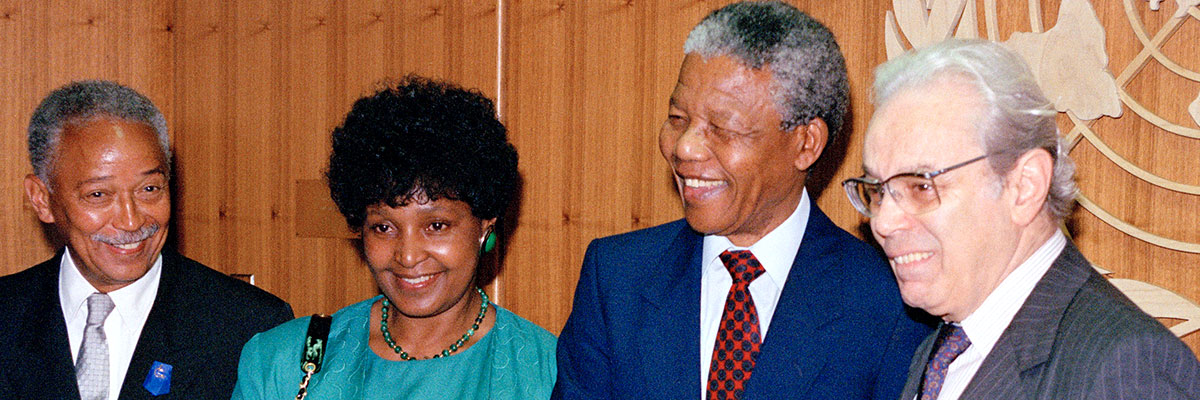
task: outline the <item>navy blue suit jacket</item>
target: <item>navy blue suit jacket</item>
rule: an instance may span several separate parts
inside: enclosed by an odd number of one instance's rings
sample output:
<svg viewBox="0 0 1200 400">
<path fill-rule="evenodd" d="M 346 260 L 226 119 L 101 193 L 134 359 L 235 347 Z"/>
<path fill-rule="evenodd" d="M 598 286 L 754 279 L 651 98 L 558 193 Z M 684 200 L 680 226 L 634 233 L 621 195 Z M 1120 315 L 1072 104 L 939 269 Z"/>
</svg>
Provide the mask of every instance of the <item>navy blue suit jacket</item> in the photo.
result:
<svg viewBox="0 0 1200 400">
<path fill-rule="evenodd" d="M 700 394 L 699 313 L 702 237 L 682 220 L 659 226 L 593 241 L 587 250 L 570 315 L 557 344 L 558 378 L 552 398 L 673 399 L 697 399 Z M 876 250 L 834 225 L 813 203 L 804 236 L 782 292 L 744 397 L 750 399 L 896 399 L 903 387 L 910 357 L 932 327 L 915 321 L 903 305 L 890 268 Z"/>
<path fill-rule="evenodd" d="M 242 346 L 255 334 L 293 318 L 293 312 L 288 304 L 267 292 L 213 270 L 183 256 L 168 248 L 164 248 L 161 280 L 154 302 L 137 344 L 119 395 L 119 399 L 227 399 L 231 396 Z M 6 320 L 0 328 L 0 399 L 79 399 L 74 368 L 58 293 L 58 273 L 63 251 L 53 258 L 16 274 L 0 277 L 0 313 Z M 169 393 L 155 397 L 142 386 L 154 360 L 173 366 Z"/>
</svg>

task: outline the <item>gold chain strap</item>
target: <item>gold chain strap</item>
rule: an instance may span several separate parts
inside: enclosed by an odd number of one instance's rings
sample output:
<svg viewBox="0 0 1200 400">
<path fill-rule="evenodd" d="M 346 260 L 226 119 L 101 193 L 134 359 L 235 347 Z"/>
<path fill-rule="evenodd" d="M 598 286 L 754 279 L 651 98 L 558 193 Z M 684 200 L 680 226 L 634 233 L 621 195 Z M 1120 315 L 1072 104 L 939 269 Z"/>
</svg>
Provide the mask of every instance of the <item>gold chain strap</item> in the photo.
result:
<svg viewBox="0 0 1200 400">
<path fill-rule="evenodd" d="M 301 369 L 304 375 L 299 385 L 299 390 L 296 396 L 296 400 L 304 400 L 307 395 L 307 389 L 311 379 L 314 374 L 320 371 L 324 355 L 325 343 L 328 338 L 331 322 L 331 318 L 326 315 L 314 314 L 310 321 L 306 335 L 301 363 Z"/>
<path fill-rule="evenodd" d="M 304 400 L 307 395 L 307 387 L 311 377 L 312 377 L 315 369 L 309 369 L 306 373 L 301 382 L 299 386 L 299 390 L 295 400 Z"/>
</svg>

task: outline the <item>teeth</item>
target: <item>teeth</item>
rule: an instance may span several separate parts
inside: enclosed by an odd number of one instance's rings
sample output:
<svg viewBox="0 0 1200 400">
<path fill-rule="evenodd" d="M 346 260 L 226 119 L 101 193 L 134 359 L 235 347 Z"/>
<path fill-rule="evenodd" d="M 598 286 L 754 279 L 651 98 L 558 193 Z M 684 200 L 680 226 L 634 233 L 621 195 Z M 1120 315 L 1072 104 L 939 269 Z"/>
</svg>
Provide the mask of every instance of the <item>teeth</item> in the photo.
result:
<svg viewBox="0 0 1200 400">
<path fill-rule="evenodd" d="M 402 278 L 402 280 L 410 284 L 418 284 L 429 280 L 434 276 L 432 275 L 427 275 L 412 279 L 408 278 Z"/>
<path fill-rule="evenodd" d="M 123 244 L 114 244 L 113 246 L 121 249 L 128 250 L 132 250 L 137 248 L 140 242 L 133 242 L 135 243 Z"/>
<path fill-rule="evenodd" d="M 915 252 L 904 255 L 895 257 L 890 259 L 893 265 L 899 265 L 911 263 L 923 260 L 932 256 L 934 254 L 931 252 Z"/>
<path fill-rule="evenodd" d="M 703 188 L 714 187 L 724 185 L 724 181 L 705 180 L 690 178 L 684 178 L 684 184 L 689 187 Z"/>
</svg>

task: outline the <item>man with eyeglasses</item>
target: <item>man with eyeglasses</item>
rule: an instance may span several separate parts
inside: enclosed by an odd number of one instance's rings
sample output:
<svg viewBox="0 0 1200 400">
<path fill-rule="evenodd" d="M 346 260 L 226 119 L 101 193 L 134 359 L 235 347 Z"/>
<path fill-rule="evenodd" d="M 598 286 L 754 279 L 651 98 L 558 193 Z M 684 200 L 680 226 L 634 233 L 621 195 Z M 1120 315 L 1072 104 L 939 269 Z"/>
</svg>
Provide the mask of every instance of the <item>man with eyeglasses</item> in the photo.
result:
<svg viewBox="0 0 1200 400">
<path fill-rule="evenodd" d="M 871 232 L 888 256 L 905 302 L 944 320 L 938 331 L 927 338 L 913 358 L 902 399 L 1195 399 L 1200 398 L 1200 367 L 1194 354 L 1161 324 L 1143 312 L 1097 273 L 1058 227 L 1071 210 L 1076 190 L 1073 181 L 1074 166 L 1057 134 L 1053 105 L 1044 97 L 1028 67 L 1017 56 L 993 41 L 949 41 L 916 51 L 880 66 L 875 72 L 875 112 L 867 130 L 863 156 L 864 176 L 843 182 L 852 204 L 870 220 Z"/>
</svg>

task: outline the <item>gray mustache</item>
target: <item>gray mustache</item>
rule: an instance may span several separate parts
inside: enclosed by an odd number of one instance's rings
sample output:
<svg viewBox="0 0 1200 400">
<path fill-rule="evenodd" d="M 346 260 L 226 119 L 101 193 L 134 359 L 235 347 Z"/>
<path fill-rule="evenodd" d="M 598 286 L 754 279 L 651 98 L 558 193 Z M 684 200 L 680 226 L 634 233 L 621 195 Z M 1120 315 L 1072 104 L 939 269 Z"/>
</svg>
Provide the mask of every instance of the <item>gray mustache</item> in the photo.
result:
<svg viewBox="0 0 1200 400">
<path fill-rule="evenodd" d="M 138 242 L 146 239 L 155 234 L 161 227 L 158 223 L 153 223 L 132 232 L 119 232 L 114 235 L 107 235 L 100 233 L 92 234 L 92 240 L 101 242 L 112 245 L 123 245 Z"/>
</svg>

